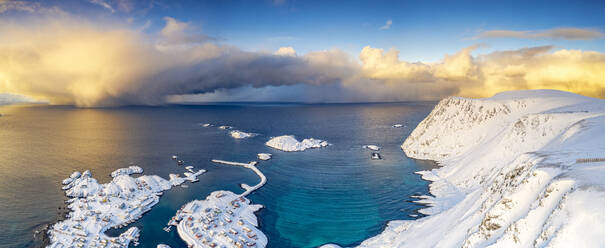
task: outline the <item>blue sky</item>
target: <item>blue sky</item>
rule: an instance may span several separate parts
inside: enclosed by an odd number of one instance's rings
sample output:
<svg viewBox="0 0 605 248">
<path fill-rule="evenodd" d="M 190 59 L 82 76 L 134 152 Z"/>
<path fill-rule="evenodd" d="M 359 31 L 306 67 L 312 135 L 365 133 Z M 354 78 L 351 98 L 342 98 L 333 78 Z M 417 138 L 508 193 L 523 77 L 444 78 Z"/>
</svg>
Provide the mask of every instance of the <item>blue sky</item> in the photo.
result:
<svg viewBox="0 0 605 248">
<path fill-rule="evenodd" d="M 496 49 L 507 49 L 549 44 L 559 45 L 571 48 L 597 50 L 601 51 L 605 48 L 604 41 L 567 42 L 547 40 L 538 41 L 516 40 L 468 40 L 482 30 L 500 29 L 521 30 L 539 30 L 557 27 L 582 27 L 603 29 L 605 25 L 604 4 L 585 4 L 567 1 L 559 3 L 552 1 L 537 3 L 498 1 L 474 1 L 465 3 L 429 1 L 419 1 L 420 3 L 408 3 L 401 1 L 367 1 L 363 2 L 347 1 L 294 1 L 276 5 L 269 2 L 237 1 L 213 1 L 207 5 L 203 4 L 196 8 L 174 7 L 180 11 L 176 17 L 198 23 L 210 34 L 247 49 L 265 49 L 274 50 L 280 46 L 292 46 L 301 52 L 337 48 L 356 54 L 365 46 L 370 45 L 384 48 L 397 47 L 407 60 L 435 60 L 441 58 L 444 53 L 452 53 L 473 43 L 484 42 Z M 379 30 L 389 19 L 394 23 L 386 30 Z M 158 17 L 169 13 L 158 13 Z"/>
<path fill-rule="evenodd" d="M 46 1 L 46 5 L 56 5 L 74 14 L 101 19 L 132 19 L 136 25 L 152 24 L 146 32 L 157 32 L 164 27 L 163 18 L 167 16 L 189 23 L 199 31 L 216 38 L 221 43 L 235 45 L 243 49 L 252 51 L 263 50 L 273 51 L 283 46 L 292 46 L 300 53 L 337 48 L 356 56 L 365 45 L 387 49 L 393 47 L 400 50 L 401 59 L 415 61 L 434 61 L 442 58 L 444 54 L 452 54 L 464 47 L 475 44 L 485 44 L 475 52 L 482 52 L 546 45 L 574 49 L 605 51 L 605 43 L 602 39 L 573 41 L 546 39 L 469 39 L 486 30 L 527 30 L 536 31 L 562 27 L 572 27 L 605 30 L 605 2 L 601 1 L 288 1 L 144 1 L 101 1 L 113 6 L 113 12 L 89 1 Z M 131 9 L 119 9 L 120 2 L 130 2 Z M 393 21 L 389 29 L 379 29 L 389 20 Z"/>
</svg>

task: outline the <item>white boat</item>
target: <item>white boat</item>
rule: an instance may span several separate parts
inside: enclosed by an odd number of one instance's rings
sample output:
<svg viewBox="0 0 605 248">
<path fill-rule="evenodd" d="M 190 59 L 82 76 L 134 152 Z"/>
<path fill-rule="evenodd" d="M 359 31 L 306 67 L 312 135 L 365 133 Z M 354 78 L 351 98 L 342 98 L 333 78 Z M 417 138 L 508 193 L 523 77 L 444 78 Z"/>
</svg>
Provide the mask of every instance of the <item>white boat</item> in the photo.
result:
<svg viewBox="0 0 605 248">
<path fill-rule="evenodd" d="M 372 152 L 371 159 L 374 160 L 381 160 L 382 158 L 380 154 L 375 152 L 373 154 Z"/>
</svg>

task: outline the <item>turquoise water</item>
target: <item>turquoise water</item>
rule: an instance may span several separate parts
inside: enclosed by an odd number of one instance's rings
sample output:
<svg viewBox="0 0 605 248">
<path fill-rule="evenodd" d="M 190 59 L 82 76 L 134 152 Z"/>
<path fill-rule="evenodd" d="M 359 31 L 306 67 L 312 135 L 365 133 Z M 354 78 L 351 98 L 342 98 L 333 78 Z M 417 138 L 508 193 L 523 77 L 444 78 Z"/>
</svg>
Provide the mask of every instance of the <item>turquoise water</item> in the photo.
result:
<svg viewBox="0 0 605 248">
<path fill-rule="evenodd" d="M 379 233 L 390 219 L 409 219 L 422 206 L 410 202 L 412 194 L 427 194 L 427 182 L 421 180 L 415 171 L 431 168 L 434 164 L 407 158 L 399 147 L 412 130 L 431 110 L 435 103 L 415 103 L 299 105 L 293 104 L 236 104 L 197 106 L 137 107 L 105 109 L 81 109 L 57 106 L 10 106 L 0 107 L 0 167 L 1 176 L 0 185 L 0 247 L 28 247 L 40 245 L 33 237 L 33 232 L 45 224 L 56 222 L 65 198 L 59 182 L 74 170 L 90 169 L 95 177 L 102 182 L 107 182 L 111 171 L 134 163 L 144 168 L 146 174 L 157 174 L 166 178 L 169 173 L 182 172 L 182 168 L 176 167 L 170 156 L 176 153 L 190 165 L 208 170 L 197 183 L 189 184 L 189 188 L 176 187 L 164 193 L 158 205 L 132 225 L 141 227 L 141 247 L 152 247 L 161 242 L 174 247 L 186 247 L 174 231 L 167 233 L 161 229 L 180 206 L 193 199 L 203 199 L 212 191 L 224 189 L 240 192 L 239 183 L 255 184 L 259 178 L 249 170 L 210 163 L 210 158 L 245 162 L 255 159 L 258 152 L 274 153 L 273 160 L 259 162 L 259 167 L 269 179 L 266 185 L 248 197 L 254 202 L 266 207 L 257 213 L 262 230 L 269 238 L 269 247 L 313 247 L 329 242 L 345 245 L 353 245 Z M 331 143 L 329 147 L 294 153 L 276 151 L 263 145 L 270 137 L 291 133 L 300 138 L 312 137 L 326 140 Z M 225 131 L 215 128 L 203 128 L 198 125 L 206 122 L 233 126 L 239 129 L 260 134 L 252 139 L 234 140 Z M 375 144 L 382 147 L 383 160 L 370 160 L 370 151 L 360 147 L 367 144 Z M 402 128 L 391 128 L 394 123 L 407 124 Z"/>
</svg>

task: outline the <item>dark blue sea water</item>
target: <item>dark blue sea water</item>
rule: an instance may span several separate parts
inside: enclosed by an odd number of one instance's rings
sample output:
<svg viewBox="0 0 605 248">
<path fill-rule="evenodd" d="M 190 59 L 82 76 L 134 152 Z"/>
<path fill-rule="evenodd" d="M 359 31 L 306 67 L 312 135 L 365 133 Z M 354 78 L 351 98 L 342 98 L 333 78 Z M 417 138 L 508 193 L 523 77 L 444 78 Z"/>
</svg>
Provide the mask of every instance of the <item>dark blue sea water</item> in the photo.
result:
<svg viewBox="0 0 605 248">
<path fill-rule="evenodd" d="M 434 164 L 407 158 L 400 148 L 401 143 L 433 107 L 435 103 L 413 102 L 414 103 L 302 105 L 296 104 L 231 104 L 196 106 L 136 107 L 101 109 L 83 109 L 59 106 L 0 106 L 0 199 L 0 247 L 29 247 L 39 245 L 32 234 L 43 225 L 56 222 L 65 198 L 59 182 L 75 170 L 91 170 L 95 178 L 104 183 L 110 180 L 110 172 L 133 163 L 144 168 L 146 174 L 157 174 L 167 178 L 169 173 L 184 172 L 169 158 L 176 153 L 190 165 L 207 170 L 198 183 L 189 184 L 189 188 L 177 187 L 165 192 L 158 204 L 140 220 L 133 224 L 141 228 L 141 247 L 152 247 L 161 242 L 175 247 L 185 247 L 174 230 L 168 234 L 161 229 L 180 206 L 193 199 L 203 199 L 212 191 L 224 189 L 240 192 L 239 183 L 256 184 L 259 178 L 249 170 L 210 163 L 211 158 L 244 162 L 256 160 L 256 153 L 267 152 L 275 154 L 272 160 L 260 162 L 258 166 L 268 178 L 267 184 L 249 196 L 252 202 L 266 206 L 258 214 L 262 230 L 269 238 L 269 247 L 313 247 L 329 242 L 345 245 L 353 245 L 379 233 L 390 219 L 409 219 L 422 206 L 410 202 L 412 194 L 427 194 L 427 183 L 413 172 L 431 168 Z M 331 143 L 329 147 L 294 153 L 276 151 L 263 145 L 271 137 L 290 133 L 300 138 L 314 137 L 326 140 Z M 226 131 L 215 128 L 202 128 L 199 123 L 209 123 L 233 126 L 237 129 L 260 134 L 254 138 L 239 140 L 232 139 Z M 370 151 L 362 148 L 365 144 L 375 144 L 382 147 L 383 160 L 370 160 Z M 404 128 L 391 128 L 394 123 L 406 124 Z"/>
</svg>

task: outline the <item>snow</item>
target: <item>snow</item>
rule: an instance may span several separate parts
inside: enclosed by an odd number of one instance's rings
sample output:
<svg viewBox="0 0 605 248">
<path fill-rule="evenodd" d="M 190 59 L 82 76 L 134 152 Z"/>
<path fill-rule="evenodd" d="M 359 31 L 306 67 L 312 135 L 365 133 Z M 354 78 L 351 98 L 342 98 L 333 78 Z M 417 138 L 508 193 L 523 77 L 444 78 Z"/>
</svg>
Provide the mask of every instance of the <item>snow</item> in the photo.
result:
<svg viewBox="0 0 605 248">
<path fill-rule="evenodd" d="M 319 247 L 320 248 L 339 248 L 341 247 L 335 244 L 326 244 Z"/>
<path fill-rule="evenodd" d="M 136 244 L 140 230 L 136 227 L 132 227 L 117 237 L 110 237 L 104 234 L 108 228 L 117 228 L 125 226 L 138 219 L 154 205 L 158 203 L 160 193 L 187 180 L 193 181 L 205 171 L 201 170 L 195 173 L 188 173 L 185 178 L 174 177 L 179 178 L 178 182 L 173 180 L 167 180 L 155 175 L 145 175 L 135 178 L 129 176 L 134 173 L 142 173 L 142 168 L 133 165 L 127 168 L 118 169 L 112 173 L 113 180 L 104 184 L 99 184 L 96 179 L 92 178 L 92 173 L 88 170 L 83 173 L 75 172 L 63 182 L 69 182 L 64 188 L 65 193 L 69 198 L 67 208 L 71 210 L 67 215 L 65 220 L 58 222 L 51 227 L 48 232 L 50 240 L 48 247 L 105 247 L 112 244 L 118 247 L 127 247 L 132 241 Z"/>
<path fill-rule="evenodd" d="M 209 127 L 213 125 L 209 123 L 204 123 L 206 124 L 202 124 L 202 127 Z"/>
<path fill-rule="evenodd" d="M 111 173 L 112 178 L 114 178 L 120 175 L 129 175 L 133 174 L 142 173 L 143 171 L 144 170 L 140 167 L 136 166 L 130 166 L 127 168 L 122 168 L 118 169 Z"/>
<path fill-rule="evenodd" d="M 258 153 L 257 155 L 258 159 L 263 160 L 268 160 L 272 158 L 272 154 L 270 153 Z"/>
<path fill-rule="evenodd" d="M 327 141 L 311 138 L 305 139 L 300 142 L 292 135 L 284 135 L 282 136 L 274 137 L 264 144 L 270 147 L 280 150 L 288 152 L 301 151 L 312 148 L 319 148 L 324 147 L 329 145 Z"/>
<path fill-rule="evenodd" d="M 396 128 L 400 128 L 404 126 L 401 124 L 395 124 L 391 127 Z"/>
<path fill-rule="evenodd" d="M 252 133 L 247 133 L 242 131 L 236 130 L 232 131 L 230 131 L 230 134 L 233 138 L 238 139 L 242 139 L 252 137 L 255 135 Z"/>
<path fill-rule="evenodd" d="M 565 92 L 551 90 L 508 91 L 486 99 L 474 99 L 451 97 L 442 100 L 401 145 L 403 150 L 411 158 L 436 160 L 442 167 L 428 171 L 419 172 L 423 178 L 432 182 L 429 187 L 432 196 L 422 196 L 418 202 L 432 206 L 419 211 L 430 216 L 415 220 L 405 220 L 391 221 L 382 233 L 363 242 L 361 247 L 605 247 L 605 183 L 602 179 L 605 175 L 605 163 L 599 159 L 605 157 L 605 101 Z M 594 162 L 583 162 L 592 157 Z"/>
<path fill-rule="evenodd" d="M 363 148 L 369 149 L 374 151 L 378 151 L 382 148 L 376 145 L 364 145 Z"/>
<path fill-rule="evenodd" d="M 258 229 L 258 222 L 254 213 L 262 208 L 262 205 L 251 204 L 250 200 L 244 197 L 235 194 L 229 191 L 214 191 L 204 200 L 195 200 L 186 204 L 177 213 L 173 219 L 180 221 L 176 224 L 179 236 L 191 247 L 237 247 L 234 243 L 239 242 L 242 247 L 265 247 L 268 241 L 267 237 Z"/>
<path fill-rule="evenodd" d="M 218 127 L 220 128 L 218 129 L 229 130 L 227 129 L 231 129 L 234 127 L 223 125 Z"/>
<path fill-rule="evenodd" d="M 237 195 L 229 191 L 217 191 L 213 192 L 204 200 L 195 200 L 184 205 L 171 220 L 169 224 L 176 225 L 179 236 L 191 247 L 238 247 L 265 247 L 268 241 L 267 237 L 258 229 L 258 222 L 254 212 L 259 210 L 264 206 L 252 204 L 249 199 L 245 198 L 248 194 L 261 187 L 267 182 L 266 178 L 262 172 L 256 168 L 256 161 L 246 163 L 218 160 L 215 159 L 211 162 L 236 166 L 241 166 L 250 169 L 258 175 L 261 180 L 256 186 L 250 186 L 246 184 L 241 185 L 245 192 Z"/>
</svg>

